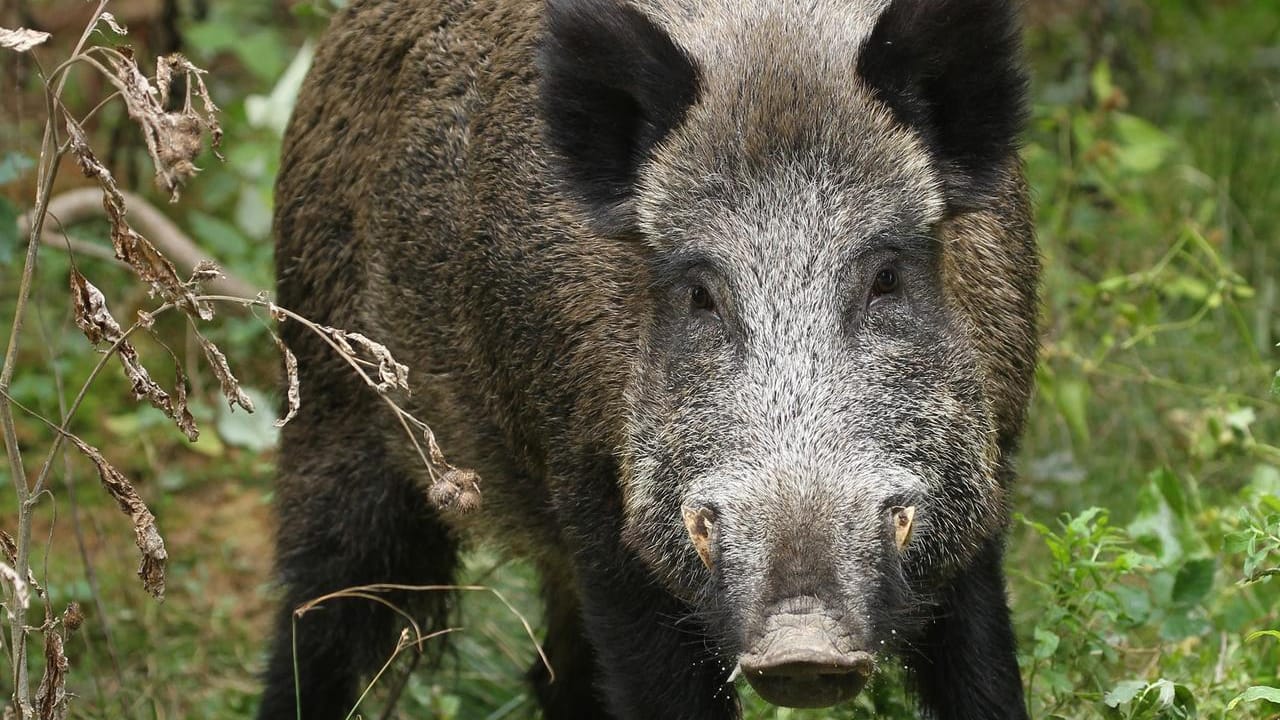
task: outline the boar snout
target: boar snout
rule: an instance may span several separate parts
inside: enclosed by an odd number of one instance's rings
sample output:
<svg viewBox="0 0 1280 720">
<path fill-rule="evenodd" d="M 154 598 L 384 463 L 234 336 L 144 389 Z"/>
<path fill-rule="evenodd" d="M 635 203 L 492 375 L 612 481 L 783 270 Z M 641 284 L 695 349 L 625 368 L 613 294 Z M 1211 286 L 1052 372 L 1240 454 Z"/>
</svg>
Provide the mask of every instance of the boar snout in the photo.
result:
<svg viewBox="0 0 1280 720">
<path fill-rule="evenodd" d="M 761 637 L 739 660 L 741 669 L 750 684 L 763 699 L 776 705 L 791 707 L 827 707 L 852 699 L 862 690 L 874 668 L 874 657 L 866 651 L 851 648 L 851 638 L 838 630 L 828 614 L 820 606 L 803 612 L 778 612 L 767 617 Z"/>
<path fill-rule="evenodd" d="M 741 673 L 762 698 L 775 705 L 804 708 L 826 707 L 851 701 L 863 690 L 874 671 L 877 651 L 895 649 L 886 645 L 890 629 L 910 603 L 903 566 L 928 525 L 920 494 L 904 482 L 876 493 L 848 491 L 854 482 L 826 482 L 821 474 L 814 480 L 744 486 L 733 499 L 713 498 L 702 492 L 685 496 L 681 513 L 690 543 L 709 572 L 709 595 L 727 611 L 718 630 L 736 653 Z"/>
</svg>

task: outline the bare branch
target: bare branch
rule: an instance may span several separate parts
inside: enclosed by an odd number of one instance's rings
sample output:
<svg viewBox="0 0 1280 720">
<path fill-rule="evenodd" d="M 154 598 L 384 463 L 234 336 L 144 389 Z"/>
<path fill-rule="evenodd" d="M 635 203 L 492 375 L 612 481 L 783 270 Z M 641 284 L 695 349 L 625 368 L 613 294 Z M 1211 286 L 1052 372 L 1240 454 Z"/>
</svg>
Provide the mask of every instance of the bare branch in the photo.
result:
<svg viewBox="0 0 1280 720">
<path fill-rule="evenodd" d="M 126 190 L 118 190 L 126 206 L 125 216 L 126 222 L 144 236 L 186 273 L 193 273 L 200 264 L 213 259 L 161 211 L 142 197 Z M 72 226 L 90 219 L 110 218 L 109 211 L 105 209 L 102 191 L 97 188 L 87 187 L 60 193 L 49 200 L 46 212 L 65 226 Z M 241 278 L 223 269 L 221 276 L 204 280 L 203 285 L 213 292 L 251 298 L 260 290 Z M 69 241 L 73 251 L 103 258 L 114 258 L 113 252 L 97 245 L 66 239 L 46 229 L 41 236 L 41 241 L 48 245 L 66 249 Z M 34 210 L 19 218 L 19 231 L 21 235 L 29 235 Z"/>
</svg>

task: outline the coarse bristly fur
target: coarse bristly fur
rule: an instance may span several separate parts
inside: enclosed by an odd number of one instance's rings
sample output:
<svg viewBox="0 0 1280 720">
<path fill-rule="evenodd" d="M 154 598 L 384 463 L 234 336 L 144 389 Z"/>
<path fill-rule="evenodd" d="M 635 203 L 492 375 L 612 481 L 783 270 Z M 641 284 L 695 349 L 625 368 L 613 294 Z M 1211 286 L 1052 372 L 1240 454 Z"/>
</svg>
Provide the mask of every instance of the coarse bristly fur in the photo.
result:
<svg viewBox="0 0 1280 720">
<path fill-rule="evenodd" d="M 279 577 L 284 590 L 259 718 L 308 718 L 342 718 L 395 644 L 398 615 L 362 599 L 337 599 L 295 620 L 291 609 L 314 597 L 363 583 L 449 584 L 462 543 L 487 543 L 532 561 L 544 580 L 547 651 L 557 679 L 536 664 L 528 675 L 547 718 L 736 718 L 740 713 L 731 678 L 736 666 L 791 653 L 796 629 L 815 634 L 832 657 L 902 657 L 926 716 L 943 720 L 1026 718 L 1001 567 L 1008 493 L 1035 361 L 1038 263 L 1018 149 L 1025 83 L 1012 1 L 980 0 L 358 0 L 335 18 L 304 85 L 286 138 L 276 199 L 279 302 L 318 322 L 361 332 L 385 343 L 412 371 L 404 407 L 430 424 L 451 462 L 479 471 L 483 502 L 467 514 L 426 501 L 427 472 L 381 401 L 318 339 L 289 322 L 281 329 L 300 362 L 303 407 L 283 433 L 277 497 Z M 424 631 L 444 627 L 454 600 L 445 593 L 400 593 L 386 598 L 420 618 Z M 795 695 L 783 684 L 775 697 L 802 705 L 845 697 Z M 915 508 L 908 540 L 894 534 L 900 508 Z M 698 553 L 683 519 L 688 510 L 701 519 Z"/>
</svg>

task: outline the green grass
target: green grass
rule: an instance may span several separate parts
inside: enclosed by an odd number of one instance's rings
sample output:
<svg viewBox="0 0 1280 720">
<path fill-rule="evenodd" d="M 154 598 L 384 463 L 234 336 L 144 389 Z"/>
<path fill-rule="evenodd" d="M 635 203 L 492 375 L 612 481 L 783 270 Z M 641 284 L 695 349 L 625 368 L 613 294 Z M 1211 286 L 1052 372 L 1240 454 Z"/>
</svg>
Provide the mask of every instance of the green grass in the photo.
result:
<svg viewBox="0 0 1280 720">
<path fill-rule="evenodd" d="M 1010 585 L 1033 718 L 1162 718 L 1198 717 L 1273 718 L 1280 708 L 1263 700 L 1225 707 L 1249 686 L 1279 686 L 1280 639 L 1252 632 L 1280 629 L 1280 586 L 1274 578 L 1246 584 L 1245 575 L 1280 564 L 1274 516 L 1280 513 L 1280 406 L 1271 392 L 1280 360 L 1280 110 L 1280 16 L 1267 2 L 1089 3 L 1031 30 L 1027 39 L 1035 73 L 1033 122 L 1024 154 L 1038 201 L 1038 227 L 1045 260 L 1043 360 L 1023 450 L 1009 554 Z M 97 381 L 74 427 L 135 479 L 159 519 L 171 555 L 168 598 L 158 605 L 140 590 L 129 522 L 107 502 L 88 468 L 73 461 L 69 488 L 58 478 L 35 527 L 49 555 L 36 561 L 56 609 L 76 600 L 88 619 L 70 639 L 72 718 L 244 718 L 254 706 L 272 592 L 269 586 L 271 452 L 244 445 L 240 416 L 199 405 L 205 438 L 192 448 L 154 411 L 131 406 L 124 380 L 113 367 Z M 279 138 L 246 112 L 245 95 L 268 93 L 303 37 L 281 18 L 247 4 L 219 3 L 209 18 L 190 27 L 193 57 L 212 64 L 215 97 L 226 109 L 228 165 L 210 161 L 175 216 L 243 276 L 262 282 L 269 278 L 263 213 L 268 209 Z M 399 717 L 522 718 L 536 715 L 523 675 L 536 656 L 517 618 L 491 595 L 466 596 L 443 670 L 409 677 L 398 710 Z M 14 396 L 50 417 L 96 361 L 67 317 L 64 255 L 45 251 Z M 213 333 L 248 386 L 274 387 L 275 349 L 256 318 L 230 315 Z M 853 707 L 811 713 L 772 708 L 743 692 L 749 718 L 913 718 L 895 669 L 889 668 Z M 535 579 L 528 566 L 479 551 L 469 556 L 468 579 L 493 585 L 536 625 L 539 614 Z M 118 317 L 152 304 L 130 279 L 107 264 L 84 260 L 80 266 L 106 293 Z M 29 466 L 42 458 L 48 432 L 24 416 L 19 431 Z M 11 318 L 14 246 L 0 233 L 0 259 L 7 258 L 0 324 Z M 30 175 L 0 189 L 0 214 L 26 201 Z M 178 351 L 188 343 L 179 324 L 164 320 L 159 333 Z M 376 687 L 365 716 L 370 718 L 395 680 L 395 670 Z M 233 39 L 248 28 L 266 52 L 240 52 Z M 195 396 L 216 400 L 213 379 L 196 373 Z M 34 137 L 31 118 L 0 135 Z M 143 355 L 163 367 L 159 348 L 143 343 Z M 103 228 L 86 226 L 77 232 L 100 237 Z M 17 524 L 7 508 L 0 529 Z M 32 155 L 34 139 L 13 151 Z"/>
</svg>

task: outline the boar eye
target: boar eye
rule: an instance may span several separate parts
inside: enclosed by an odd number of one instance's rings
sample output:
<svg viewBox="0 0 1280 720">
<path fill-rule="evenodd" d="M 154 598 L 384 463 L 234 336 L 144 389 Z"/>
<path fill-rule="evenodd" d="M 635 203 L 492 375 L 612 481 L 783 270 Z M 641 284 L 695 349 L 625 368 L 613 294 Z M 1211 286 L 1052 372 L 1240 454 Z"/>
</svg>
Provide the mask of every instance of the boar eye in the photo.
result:
<svg viewBox="0 0 1280 720">
<path fill-rule="evenodd" d="M 709 290 L 705 287 L 701 285 L 694 285 L 691 289 L 690 301 L 692 309 L 696 311 L 700 310 L 710 312 L 715 312 L 715 303 Z"/>
<path fill-rule="evenodd" d="M 891 267 L 883 267 L 875 276 L 872 289 L 872 297 L 873 301 L 877 297 L 892 294 L 898 290 L 900 283 L 899 275 L 895 269 Z"/>
</svg>

